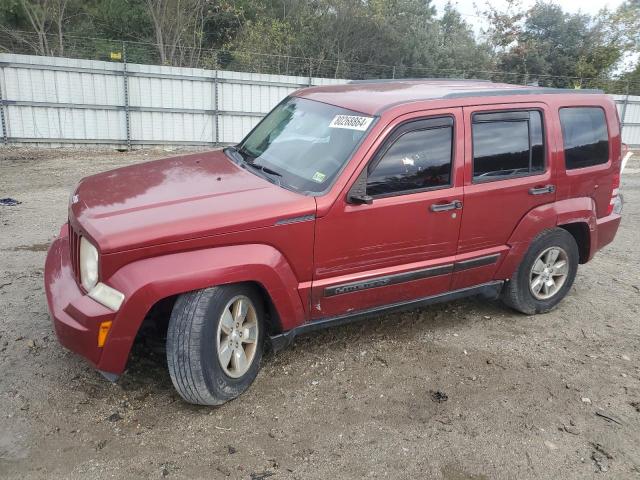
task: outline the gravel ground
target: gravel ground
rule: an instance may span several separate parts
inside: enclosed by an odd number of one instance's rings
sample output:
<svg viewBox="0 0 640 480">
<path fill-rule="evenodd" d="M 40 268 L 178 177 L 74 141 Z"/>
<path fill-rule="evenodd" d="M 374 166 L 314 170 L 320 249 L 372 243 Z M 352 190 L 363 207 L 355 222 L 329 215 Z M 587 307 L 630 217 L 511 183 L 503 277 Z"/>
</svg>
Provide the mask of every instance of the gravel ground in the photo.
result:
<svg viewBox="0 0 640 480">
<path fill-rule="evenodd" d="M 593 262 L 580 268 L 572 292 L 554 313 L 533 317 L 517 314 L 498 303 L 469 299 L 402 314 L 389 315 L 297 339 L 293 347 L 267 359 L 255 383 L 242 397 L 219 408 L 195 407 L 182 402 L 171 386 L 161 345 L 151 342 L 136 345 L 127 373 L 115 385 L 107 382 L 81 359 L 58 345 L 48 316 L 43 285 L 43 265 L 48 244 L 66 218 L 68 195 L 80 177 L 134 162 L 175 154 L 162 151 L 123 153 L 99 150 L 4 149 L 0 149 L 0 197 L 15 197 L 21 205 L 0 208 L 0 478 L 226 478 L 339 478 L 532 479 L 640 478 L 640 242 L 640 161 L 632 160 L 622 182 L 626 202 L 622 226 L 614 243 L 598 254 Z"/>
</svg>

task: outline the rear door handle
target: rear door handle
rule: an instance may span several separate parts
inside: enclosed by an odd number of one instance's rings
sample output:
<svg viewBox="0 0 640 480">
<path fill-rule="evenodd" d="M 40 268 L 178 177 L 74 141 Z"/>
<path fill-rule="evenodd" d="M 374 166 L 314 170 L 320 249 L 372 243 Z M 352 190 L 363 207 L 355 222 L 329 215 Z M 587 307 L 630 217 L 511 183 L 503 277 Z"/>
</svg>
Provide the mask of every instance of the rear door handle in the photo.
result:
<svg viewBox="0 0 640 480">
<path fill-rule="evenodd" d="M 555 190 L 555 186 L 553 185 L 545 185 L 547 186 L 530 188 L 529 190 L 529 194 L 534 195 L 541 195 L 549 193 L 553 193 Z"/>
<path fill-rule="evenodd" d="M 435 203 L 430 206 L 430 210 L 433 212 L 439 212 L 452 210 L 457 209 L 461 209 L 463 205 L 462 201 L 458 200 L 455 200 L 449 203 Z"/>
</svg>

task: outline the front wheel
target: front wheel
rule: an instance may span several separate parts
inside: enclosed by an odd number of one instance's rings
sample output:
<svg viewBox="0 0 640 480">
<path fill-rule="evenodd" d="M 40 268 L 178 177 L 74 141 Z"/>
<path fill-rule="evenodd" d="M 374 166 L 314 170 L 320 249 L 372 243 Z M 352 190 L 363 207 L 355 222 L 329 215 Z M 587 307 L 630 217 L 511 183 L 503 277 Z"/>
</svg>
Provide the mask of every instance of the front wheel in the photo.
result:
<svg viewBox="0 0 640 480">
<path fill-rule="evenodd" d="M 180 296 L 175 303 L 169 322 L 166 349 L 169 372 L 175 388 L 182 397 L 190 403 L 204 405 L 220 405 L 238 396 L 246 390 L 255 378 L 260 367 L 264 330 L 264 314 L 262 298 L 255 288 L 245 285 L 225 285 L 187 293 Z"/>
<path fill-rule="evenodd" d="M 511 307 L 525 314 L 545 313 L 553 309 L 565 297 L 575 280 L 579 259 L 578 247 L 573 236 L 563 229 L 556 228 L 542 233 L 535 238 L 513 276 L 506 286 L 503 293 L 503 301 Z"/>
</svg>

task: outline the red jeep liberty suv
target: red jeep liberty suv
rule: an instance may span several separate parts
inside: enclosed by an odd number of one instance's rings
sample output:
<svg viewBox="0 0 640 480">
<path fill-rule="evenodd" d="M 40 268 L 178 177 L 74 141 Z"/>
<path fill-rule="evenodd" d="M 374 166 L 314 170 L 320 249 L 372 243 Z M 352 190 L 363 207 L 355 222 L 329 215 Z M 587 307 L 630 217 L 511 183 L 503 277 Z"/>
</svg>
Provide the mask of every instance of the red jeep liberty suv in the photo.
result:
<svg viewBox="0 0 640 480">
<path fill-rule="evenodd" d="M 212 405 L 223 403 L 241 394 L 257 376 L 265 344 L 277 351 L 299 334 L 395 309 L 412 308 L 471 295 L 502 298 L 507 305 L 526 314 L 544 313 L 555 307 L 570 290 L 578 268 L 615 237 L 623 204 L 619 194 L 621 158 L 620 124 L 613 100 L 599 91 L 552 89 L 460 80 L 363 81 L 299 90 L 282 101 L 236 146 L 129 166 L 83 179 L 71 197 L 68 220 L 47 254 L 45 277 L 48 304 L 60 343 L 85 357 L 112 381 L 125 370 L 131 346 L 144 319 L 159 309 L 169 313 L 166 348 L 170 376 L 179 394 L 190 403 Z"/>
</svg>

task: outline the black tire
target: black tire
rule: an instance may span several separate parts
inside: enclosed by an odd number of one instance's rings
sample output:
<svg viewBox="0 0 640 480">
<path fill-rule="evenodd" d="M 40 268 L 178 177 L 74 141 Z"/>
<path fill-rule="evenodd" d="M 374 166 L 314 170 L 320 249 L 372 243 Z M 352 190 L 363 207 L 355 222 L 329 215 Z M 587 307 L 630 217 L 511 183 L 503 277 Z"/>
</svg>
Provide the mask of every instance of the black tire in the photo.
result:
<svg viewBox="0 0 640 480">
<path fill-rule="evenodd" d="M 529 315 L 548 312 L 555 308 L 562 299 L 566 296 L 574 282 L 579 261 L 579 253 L 577 244 L 572 235 L 562 228 L 554 228 L 540 233 L 532 242 L 522 261 L 503 290 L 502 299 L 505 304 L 516 310 Z M 548 299 L 539 299 L 534 296 L 530 288 L 531 272 L 534 263 L 544 251 L 553 247 L 559 247 L 566 252 L 568 260 L 568 270 L 566 279 L 560 289 Z"/>
<path fill-rule="evenodd" d="M 173 308 L 170 318 L 167 335 L 166 350 L 169 372 L 174 386 L 183 399 L 192 404 L 205 405 L 220 405 L 239 396 L 251 385 L 258 373 L 262 357 L 264 330 L 264 315 L 263 300 L 259 292 L 249 285 L 238 284 L 213 287 L 180 295 Z M 218 357 L 217 345 L 218 337 L 218 328 L 223 310 L 228 303 L 237 296 L 245 296 L 252 302 L 257 318 L 258 329 L 255 353 L 249 369 L 240 377 L 234 378 L 225 372 Z"/>
</svg>

